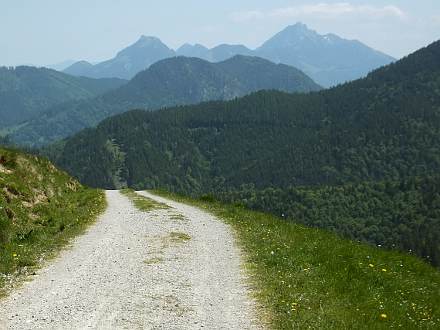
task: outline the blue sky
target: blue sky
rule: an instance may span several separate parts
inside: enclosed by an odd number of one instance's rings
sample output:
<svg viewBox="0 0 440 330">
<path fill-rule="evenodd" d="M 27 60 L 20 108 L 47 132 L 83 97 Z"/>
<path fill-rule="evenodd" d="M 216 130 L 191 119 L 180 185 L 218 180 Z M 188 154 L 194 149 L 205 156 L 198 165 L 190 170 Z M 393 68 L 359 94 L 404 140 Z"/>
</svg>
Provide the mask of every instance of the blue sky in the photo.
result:
<svg viewBox="0 0 440 330">
<path fill-rule="evenodd" d="M 218 1 L 194 0 L 163 0 L 159 1 L 135 0 L 0 0 L 0 65 L 34 64 L 39 65 L 56 63 L 68 59 L 97 61 L 113 57 L 117 51 L 137 40 L 141 34 L 157 36 L 174 49 L 185 42 L 201 43 L 211 47 L 220 43 L 242 43 L 250 47 L 255 47 L 288 25 L 301 21 L 321 33 L 334 33 L 346 38 L 359 40 L 372 47 L 396 57 L 401 57 L 440 38 L 440 0 L 402 0 L 396 1 L 374 0 L 304 1 L 270 0 L 226 0 Z"/>
</svg>

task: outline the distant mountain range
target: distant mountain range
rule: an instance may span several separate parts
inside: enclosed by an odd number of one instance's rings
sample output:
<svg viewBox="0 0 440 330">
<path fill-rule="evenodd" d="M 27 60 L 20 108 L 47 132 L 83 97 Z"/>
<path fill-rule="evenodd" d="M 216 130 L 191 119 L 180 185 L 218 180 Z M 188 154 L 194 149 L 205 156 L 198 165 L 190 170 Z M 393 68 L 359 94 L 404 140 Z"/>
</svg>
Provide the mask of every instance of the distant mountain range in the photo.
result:
<svg viewBox="0 0 440 330">
<path fill-rule="evenodd" d="M 137 42 L 118 53 L 113 59 L 94 65 L 84 61 L 78 62 L 67 68 L 64 72 L 74 75 L 96 78 L 115 77 L 130 79 L 140 72 L 159 60 L 175 56 L 197 57 L 212 62 L 223 61 L 237 55 L 256 56 L 264 58 L 276 63 L 281 63 L 293 66 L 303 71 L 322 86 L 327 87 L 362 77 L 378 67 L 392 63 L 395 59 L 378 51 L 372 49 L 358 41 L 343 39 L 333 34 L 321 35 L 310 29 L 304 24 L 299 23 L 288 27 L 267 41 L 259 48 L 252 50 L 242 45 L 229 45 L 225 44 L 209 49 L 199 44 L 194 45 L 186 44 L 175 51 L 164 44 L 158 38 L 142 36 Z"/>
<path fill-rule="evenodd" d="M 96 96 L 126 83 L 127 81 L 115 78 L 95 79 L 80 77 L 74 77 L 51 69 L 21 66 L 13 68 L 0 67 L 0 129 L 23 122 L 37 116 L 57 104 L 69 101 L 86 99 Z"/>
<path fill-rule="evenodd" d="M 217 63 L 213 63 L 197 58 L 175 57 L 159 61 L 137 75 L 125 85 L 92 99 L 62 103 L 55 105 L 45 113 L 23 124 L 16 130 L 10 133 L 9 138 L 16 143 L 36 146 L 49 143 L 66 137 L 84 128 L 96 125 L 102 120 L 112 115 L 134 109 L 142 109 L 155 110 L 169 106 L 192 104 L 214 100 L 228 100 L 261 90 L 274 89 L 287 92 L 304 92 L 317 91 L 322 88 L 301 71 L 283 64 L 275 64 L 262 58 L 241 56 L 237 55 L 229 60 Z"/>
</svg>

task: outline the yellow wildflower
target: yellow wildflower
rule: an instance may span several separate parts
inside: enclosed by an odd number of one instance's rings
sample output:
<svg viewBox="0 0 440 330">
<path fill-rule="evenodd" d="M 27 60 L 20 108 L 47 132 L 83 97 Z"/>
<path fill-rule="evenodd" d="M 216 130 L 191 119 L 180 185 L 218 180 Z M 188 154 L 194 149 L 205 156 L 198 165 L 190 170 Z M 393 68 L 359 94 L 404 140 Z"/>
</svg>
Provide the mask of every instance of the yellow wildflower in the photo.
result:
<svg viewBox="0 0 440 330">
<path fill-rule="evenodd" d="M 369 266 L 369 267 L 373 268 L 374 266 L 374 265 L 370 263 Z"/>
<path fill-rule="evenodd" d="M 385 320 L 383 319 L 387 319 L 387 314 L 383 313 L 380 315 L 381 319 Z"/>
</svg>

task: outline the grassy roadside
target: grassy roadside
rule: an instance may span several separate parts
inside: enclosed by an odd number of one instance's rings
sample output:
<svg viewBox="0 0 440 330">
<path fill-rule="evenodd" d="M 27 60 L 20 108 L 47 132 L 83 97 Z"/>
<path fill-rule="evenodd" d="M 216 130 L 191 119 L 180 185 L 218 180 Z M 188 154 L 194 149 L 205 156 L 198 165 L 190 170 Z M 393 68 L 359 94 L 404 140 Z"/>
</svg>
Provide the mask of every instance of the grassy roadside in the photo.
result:
<svg viewBox="0 0 440 330">
<path fill-rule="evenodd" d="M 169 206 L 165 204 L 159 203 L 151 199 L 144 196 L 142 196 L 138 194 L 132 189 L 127 188 L 121 190 L 121 193 L 130 199 L 133 203 L 136 208 L 141 211 L 146 212 L 156 209 L 167 209 L 171 208 Z"/>
<path fill-rule="evenodd" d="M 252 279 L 256 288 L 256 297 L 270 315 L 270 323 L 274 329 L 388 329 L 392 328 L 411 329 L 438 329 L 440 325 L 440 272 L 424 262 L 412 256 L 384 250 L 340 238 L 326 231 L 310 228 L 287 222 L 274 216 L 208 200 L 196 200 L 156 190 L 156 194 L 202 208 L 216 215 L 232 226 L 238 234 L 239 241 L 246 255 Z"/>
<path fill-rule="evenodd" d="M 106 207 L 104 191 L 86 188 L 65 173 L 58 170 L 47 160 L 12 150 L 0 148 L 0 296 L 5 294 L 8 288 L 19 277 L 30 274 L 45 260 L 53 256 L 74 237 L 82 233 L 97 217 Z"/>
</svg>

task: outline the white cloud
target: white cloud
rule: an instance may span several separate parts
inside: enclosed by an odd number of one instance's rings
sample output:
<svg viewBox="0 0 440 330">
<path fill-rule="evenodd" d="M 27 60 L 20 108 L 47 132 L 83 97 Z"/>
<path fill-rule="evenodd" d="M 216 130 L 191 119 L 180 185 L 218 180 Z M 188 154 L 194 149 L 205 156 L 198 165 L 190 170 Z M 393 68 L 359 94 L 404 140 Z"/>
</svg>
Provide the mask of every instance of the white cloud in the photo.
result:
<svg viewBox="0 0 440 330">
<path fill-rule="evenodd" d="M 333 18 L 352 17 L 360 17 L 371 19 L 395 18 L 404 19 L 407 17 L 406 13 L 398 7 L 390 5 L 386 6 L 358 5 L 352 4 L 348 2 L 340 2 L 338 3 L 320 3 L 308 5 L 302 5 L 278 8 L 265 12 L 257 10 L 241 12 L 235 12 L 230 15 L 231 19 L 237 22 L 242 22 L 256 20 L 275 18 L 296 18 L 303 17 L 326 18 L 335 19 Z"/>
</svg>

